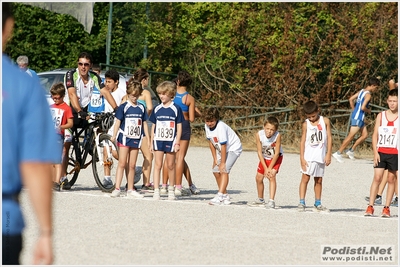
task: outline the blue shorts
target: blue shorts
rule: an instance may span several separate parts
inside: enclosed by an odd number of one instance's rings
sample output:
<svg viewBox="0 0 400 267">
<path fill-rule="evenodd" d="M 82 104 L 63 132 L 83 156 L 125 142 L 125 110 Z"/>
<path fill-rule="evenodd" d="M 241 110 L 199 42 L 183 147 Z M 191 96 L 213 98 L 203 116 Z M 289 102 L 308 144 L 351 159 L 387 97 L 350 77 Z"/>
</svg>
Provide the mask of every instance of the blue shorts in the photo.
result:
<svg viewBox="0 0 400 267">
<path fill-rule="evenodd" d="M 353 127 L 357 127 L 361 128 L 365 126 L 363 125 L 365 125 L 363 120 L 361 120 L 351 119 L 351 126 Z"/>
<path fill-rule="evenodd" d="M 180 141 L 181 140 L 190 140 L 191 132 L 191 130 L 190 121 L 186 120 L 185 119 L 182 123 L 182 132 Z"/>
</svg>

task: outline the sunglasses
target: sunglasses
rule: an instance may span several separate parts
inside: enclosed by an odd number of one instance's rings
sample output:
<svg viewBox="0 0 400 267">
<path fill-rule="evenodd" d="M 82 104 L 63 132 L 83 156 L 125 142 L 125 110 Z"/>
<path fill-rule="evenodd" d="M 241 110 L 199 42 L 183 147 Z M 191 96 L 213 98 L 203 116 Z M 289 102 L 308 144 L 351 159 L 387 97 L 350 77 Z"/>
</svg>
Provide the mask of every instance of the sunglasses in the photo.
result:
<svg viewBox="0 0 400 267">
<path fill-rule="evenodd" d="M 90 63 L 86 63 L 78 62 L 79 67 L 80 66 L 84 66 L 86 67 L 90 66 Z"/>
<path fill-rule="evenodd" d="M 53 100 L 59 100 L 63 98 L 60 97 L 52 97 Z"/>
</svg>

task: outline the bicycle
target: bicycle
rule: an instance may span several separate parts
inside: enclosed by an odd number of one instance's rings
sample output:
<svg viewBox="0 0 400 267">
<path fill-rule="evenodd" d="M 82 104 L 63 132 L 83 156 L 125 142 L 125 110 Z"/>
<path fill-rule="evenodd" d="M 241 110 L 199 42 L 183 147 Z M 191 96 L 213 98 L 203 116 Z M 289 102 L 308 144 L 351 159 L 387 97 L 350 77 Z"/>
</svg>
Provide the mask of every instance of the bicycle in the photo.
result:
<svg viewBox="0 0 400 267">
<path fill-rule="evenodd" d="M 114 117 L 113 113 L 99 113 L 91 116 L 92 121 L 87 123 L 83 128 L 72 128 L 72 142 L 69 154 L 69 159 L 67 171 L 67 175 L 72 175 L 72 177 L 69 181 L 70 185 L 74 185 L 80 173 L 81 169 L 86 169 L 91 163 L 95 181 L 99 188 L 104 192 L 112 192 L 115 187 L 116 170 L 118 165 L 118 147 L 115 143 L 111 141 L 111 136 L 106 133 L 113 124 Z M 105 172 L 111 176 L 111 181 L 104 179 Z M 91 156 L 90 160 L 87 156 Z"/>
</svg>

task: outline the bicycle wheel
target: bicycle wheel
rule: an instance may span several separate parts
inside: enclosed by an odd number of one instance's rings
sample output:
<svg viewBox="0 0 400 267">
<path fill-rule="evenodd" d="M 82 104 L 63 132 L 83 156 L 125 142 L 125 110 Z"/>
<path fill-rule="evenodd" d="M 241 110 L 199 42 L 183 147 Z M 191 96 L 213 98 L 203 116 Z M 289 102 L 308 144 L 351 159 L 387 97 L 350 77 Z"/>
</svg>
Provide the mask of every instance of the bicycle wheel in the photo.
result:
<svg viewBox="0 0 400 267">
<path fill-rule="evenodd" d="M 76 149 L 80 149 L 75 147 L 74 143 L 72 143 L 70 148 L 69 155 L 69 159 L 67 169 L 67 175 L 71 175 L 73 176 L 69 179 L 69 183 L 72 187 L 76 181 L 78 177 L 81 167 L 79 161 L 77 160 L 76 153 Z"/>
<path fill-rule="evenodd" d="M 93 163 L 92 161 L 93 174 L 96 182 L 100 189 L 104 192 L 111 192 L 115 189 L 116 173 L 117 168 L 118 164 L 118 156 L 119 150 L 117 145 L 110 140 L 111 136 L 104 133 L 99 136 L 99 146 L 94 145 L 93 152 Z M 106 176 L 111 176 L 110 180 L 105 178 Z"/>
</svg>

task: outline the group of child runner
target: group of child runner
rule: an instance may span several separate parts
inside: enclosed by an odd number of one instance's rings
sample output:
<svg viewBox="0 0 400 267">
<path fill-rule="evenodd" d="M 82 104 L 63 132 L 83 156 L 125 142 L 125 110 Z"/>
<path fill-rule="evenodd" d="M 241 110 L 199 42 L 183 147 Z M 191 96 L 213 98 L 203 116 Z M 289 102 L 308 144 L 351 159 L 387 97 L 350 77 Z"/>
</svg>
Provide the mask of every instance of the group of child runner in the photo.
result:
<svg viewBox="0 0 400 267">
<path fill-rule="evenodd" d="M 115 122 L 112 132 L 112 141 L 117 142 L 119 149 L 119 159 L 116 176 L 115 190 L 111 193 L 111 197 L 118 197 L 122 193 L 120 188 L 125 170 L 127 169 L 127 197 L 143 198 L 144 194 L 137 191 L 134 185 L 134 175 L 139 150 L 144 144 L 154 157 L 153 188 L 147 176 L 145 187 L 153 189 L 153 199 L 160 200 L 160 189 L 167 194 L 169 200 L 174 200 L 182 194 L 182 184 L 176 185 L 176 175 L 177 155 L 181 148 L 181 141 L 189 139 L 183 137 L 190 129 L 187 117 L 182 110 L 182 103 L 175 103 L 178 81 L 164 81 L 157 86 L 156 90 L 161 102 L 148 114 L 146 107 L 138 100 L 144 90 L 141 82 L 131 79 L 127 85 L 125 101 L 120 104 L 115 114 Z M 352 110 L 350 133 L 337 152 L 332 154 L 332 144 L 331 123 L 329 119 L 320 115 L 320 109 L 315 101 L 307 101 L 303 106 L 303 111 L 306 118 L 302 125 L 302 132 L 300 146 L 300 165 L 301 179 L 299 187 L 299 198 L 298 211 L 306 211 L 305 197 L 309 180 L 313 176 L 315 200 L 313 210 L 319 212 L 330 211 L 321 203 L 322 181 L 326 166 L 330 165 L 332 156 L 339 162 L 343 162 L 341 154 L 354 137 L 357 132 L 361 131 L 362 135 L 346 153 L 350 159 L 354 159 L 354 148 L 368 137 L 364 124 L 365 113 L 370 113 L 369 104 L 371 97 L 370 93 L 378 88 L 379 80 L 372 78 L 367 86 L 349 99 Z M 377 115 L 372 138 L 372 145 L 374 156 L 374 177 L 371 185 L 369 203 L 364 216 L 371 216 L 374 212 L 373 204 L 385 172 L 388 186 L 385 204 L 381 216 L 390 218 L 390 207 L 397 183 L 398 159 L 398 90 L 397 85 L 389 91 L 387 102 L 389 108 Z M 233 129 L 221 120 L 218 108 L 208 108 L 201 115 L 205 123 L 205 133 L 213 159 L 212 169 L 218 188 L 218 194 L 208 202 L 212 205 L 229 205 L 231 200 L 227 191 L 230 171 L 242 152 L 242 147 L 240 139 Z M 275 197 L 277 185 L 277 174 L 283 161 L 282 136 L 278 130 L 280 124 L 276 117 L 270 116 L 265 121 L 262 129 L 255 133 L 259 162 L 255 178 L 258 197 L 250 206 L 257 207 L 275 208 Z M 69 107 L 63 100 L 65 93 L 65 86 L 61 83 L 53 86 L 50 92 L 55 103 L 51 105 L 55 126 L 60 136 L 60 143 L 63 139 L 63 131 L 72 127 L 72 113 Z M 269 198 L 267 202 L 264 198 L 264 179 L 269 180 Z M 187 149 L 186 144 L 184 155 L 180 159 L 181 168 L 188 172 L 188 167 L 184 159 Z M 59 184 L 62 166 L 58 166 L 54 182 Z M 162 181 L 161 174 L 163 168 L 168 178 L 168 188 L 166 188 L 166 180 Z M 200 193 L 196 187 L 190 187 L 192 193 Z M 151 122 L 151 129 L 148 128 L 147 122 Z M 180 178 L 184 171 L 180 170 Z M 191 122 L 195 117 L 191 116 Z"/>
</svg>

